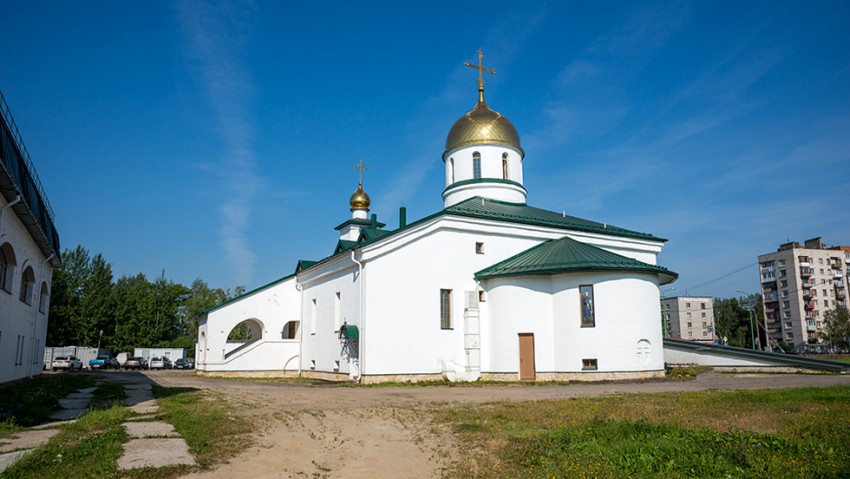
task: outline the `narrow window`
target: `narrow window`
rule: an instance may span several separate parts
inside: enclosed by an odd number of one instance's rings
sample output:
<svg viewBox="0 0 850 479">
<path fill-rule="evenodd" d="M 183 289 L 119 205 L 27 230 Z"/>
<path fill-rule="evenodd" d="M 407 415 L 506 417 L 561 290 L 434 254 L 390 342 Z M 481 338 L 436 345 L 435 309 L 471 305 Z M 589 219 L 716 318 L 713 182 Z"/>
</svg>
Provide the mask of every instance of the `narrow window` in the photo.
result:
<svg viewBox="0 0 850 479">
<path fill-rule="evenodd" d="M 33 298 L 34 280 L 34 275 L 32 267 L 27 267 L 25 271 L 22 274 L 21 279 L 21 283 L 20 300 L 31 306 Z"/>
<path fill-rule="evenodd" d="M 450 158 L 449 163 L 449 167 L 450 175 L 449 173 L 450 178 L 450 182 L 453 183 L 455 182 L 455 175 L 454 162 L 453 158 Z"/>
<path fill-rule="evenodd" d="M 484 254 L 484 243 L 482 242 L 476 242 L 475 246 L 475 250 L 476 254 Z"/>
<path fill-rule="evenodd" d="M 451 297 L 452 289 L 440 289 L 440 311 L 441 329 L 452 329 L 451 306 Z"/>
<path fill-rule="evenodd" d="M 473 152 L 473 179 L 481 179 L 481 156 L 479 152 Z"/>
<path fill-rule="evenodd" d="M 503 179 L 507 180 L 508 178 L 509 180 L 508 165 L 508 157 L 507 153 L 503 153 L 502 158 L 502 171 Z"/>
<path fill-rule="evenodd" d="M 596 358 L 585 358 L 587 359 L 582 359 L 582 370 L 596 370 L 598 369 L 598 365 L 597 360 Z"/>
<path fill-rule="evenodd" d="M 313 299 L 311 304 L 310 323 L 310 334 L 314 335 L 316 334 L 317 308 L 317 299 Z"/>
<path fill-rule="evenodd" d="M 40 298 L 39 303 L 39 313 L 45 313 L 49 299 L 49 294 L 46 282 L 43 282 L 41 286 Z"/>
<path fill-rule="evenodd" d="M 0 289 L 7 290 L 9 289 L 6 288 L 9 265 L 4 248 L 5 250 L 5 244 L 4 247 L 0 249 Z"/>
<path fill-rule="evenodd" d="M 593 285 L 582 285 L 578 287 L 581 299 L 581 327 L 595 327 L 594 305 L 593 290 Z"/>
<path fill-rule="evenodd" d="M 478 293 L 479 298 L 479 302 L 486 302 L 486 298 L 485 293 L 483 290 L 479 290 Z"/>
<path fill-rule="evenodd" d="M 337 291 L 335 295 L 334 310 L 334 332 L 339 331 L 341 324 L 341 293 Z"/>
</svg>

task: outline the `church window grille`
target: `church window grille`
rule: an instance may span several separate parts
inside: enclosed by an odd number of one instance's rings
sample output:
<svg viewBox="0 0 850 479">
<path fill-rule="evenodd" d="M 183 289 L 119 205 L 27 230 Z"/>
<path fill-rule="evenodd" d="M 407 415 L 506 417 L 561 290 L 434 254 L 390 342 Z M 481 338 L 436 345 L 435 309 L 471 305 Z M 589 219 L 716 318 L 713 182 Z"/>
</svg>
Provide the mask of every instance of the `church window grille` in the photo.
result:
<svg viewBox="0 0 850 479">
<path fill-rule="evenodd" d="M 593 286 L 591 285 L 580 285 L 579 289 L 581 304 L 581 327 L 595 327 L 595 318 L 594 305 Z"/>
<path fill-rule="evenodd" d="M 481 156 L 479 152 L 473 152 L 473 179 L 481 179 Z"/>
<path fill-rule="evenodd" d="M 21 279 L 21 283 L 20 300 L 27 304 L 31 306 L 33 298 L 34 280 L 34 275 L 32 267 L 27 267 L 22 274 Z"/>
<path fill-rule="evenodd" d="M 502 158 L 502 175 L 505 180 L 509 179 L 508 162 L 508 157 L 507 153 L 503 153 Z"/>
<path fill-rule="evenodd" d="M 440 313 L 441 329 L 452 329 L 451 304 L 451 297 L 452 289 L 440 289 Z"/>
<path fill-rule="evenodd" d="M 587 359 L 582 359 L 582 370 L 597 370 L 598 368 L 598 362 L 596 358 L 585 358 Z"/>
</svg>

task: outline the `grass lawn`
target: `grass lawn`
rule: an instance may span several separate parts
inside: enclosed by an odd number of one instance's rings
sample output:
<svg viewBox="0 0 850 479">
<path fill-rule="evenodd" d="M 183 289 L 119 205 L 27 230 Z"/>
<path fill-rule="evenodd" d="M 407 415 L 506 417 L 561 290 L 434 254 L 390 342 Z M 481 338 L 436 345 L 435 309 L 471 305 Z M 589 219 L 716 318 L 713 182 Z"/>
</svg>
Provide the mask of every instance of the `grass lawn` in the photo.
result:
<svg viewBox="0 0 850 479">
<path fill-rule="evenodd" d="M 716 478 L 720 477 L 749 478 L 850 478 L 850 389 L 843 387 L 758 391 L 651 394 L 468 406 L 462 405 L 435 409 L 436 419 L 458 434 L 458 444 L 463 444 L 464 456 L 446 476 L 461 478 L 622 478 Z"/>
</svg>

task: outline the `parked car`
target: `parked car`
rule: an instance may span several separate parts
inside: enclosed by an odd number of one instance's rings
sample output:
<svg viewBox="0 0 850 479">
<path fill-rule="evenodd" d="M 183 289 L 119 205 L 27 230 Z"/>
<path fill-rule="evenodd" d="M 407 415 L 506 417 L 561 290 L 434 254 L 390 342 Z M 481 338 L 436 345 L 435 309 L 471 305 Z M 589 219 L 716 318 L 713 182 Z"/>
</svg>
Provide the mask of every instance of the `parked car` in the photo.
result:
<svg viewBox="0 0 850 479">
<path fill-rule="evenodd" d="M 89 368 L 92 369 L 101 369 L 99 368 L 107 369 L 111 368 L 113 364 L 113 359 L 108 355 L 98 355 L 96 358 L 89 361 Z"/>
<path fill-rule="evenodd" d="M 74 356 L 59 356 L 54 358 L 51 366 L 53 371 L 60 369 L 64 369 L 70 371 L 77 370 L 81 370 L 83 366 L 82 362 Z"/>
<path fill-rule="evenodd" d="M 109 362 L 109 368 L 116 369 L 120 369 L 121 365 L 119 361 L 115 358 L 111 358 Z"/>
<path fill-rule="evenodd" d="M 147 361 L 142 357 L 130 357 L 124 362 L 123 366 L 125 370 L 130 369 L 140 370 L 143 369 L 147 369 Z"/>
<path fill-rule="evenodd" d="M 171 368 L 171 362 L 169 358 L 165 357 L 155 357 L 151 359 L 149 365 L 150 369 L 167 369 Z"/>
<path fill-rule="evenodd" d="M 178 358 L 174 364 L 174 368 L 179 369 L 194 369 L 194 359 L 190 358 Z"/>
</svg>

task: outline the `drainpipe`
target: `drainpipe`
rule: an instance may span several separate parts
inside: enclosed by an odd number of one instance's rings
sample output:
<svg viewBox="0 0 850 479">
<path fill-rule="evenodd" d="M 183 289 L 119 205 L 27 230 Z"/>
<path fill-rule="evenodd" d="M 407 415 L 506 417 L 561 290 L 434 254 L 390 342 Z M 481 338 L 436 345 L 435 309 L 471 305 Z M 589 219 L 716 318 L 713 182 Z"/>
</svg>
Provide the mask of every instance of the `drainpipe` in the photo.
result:
<svg viewBox="0 0 850 479">
<path fill-rule="evenodd" d="M 23 199 L 20 195 L 17 195 L 16 198 L 2 207 L 0 207 L 0 235 L 2 235 L 2 224 L 3 214 L 6 209 L 12 207 Z"/>
<path fill-rule="evenodd" d="M 359 300 L 359 306 L 358 319 L 360 331 L 358 349 L 358 362 L 359 374 L 358 381 L 362 381 L 364 360 L 365 358 L 365 351 L 363 347 L 364 340 L 365 319 L 363 313 L 363 264 L 355 258 L 355 251 L 351 250 L 351 260 L 358 265 Z M 375 217 L 373 214 L 373 224 L 375 221 Z"/>
<path fill-rule="evenodd" d="M 304 327 L 303 320 L 303 286 L 298 281 L 297 275 L 295 279 L 295 284 L 296 288 L 299 292 L 300 297 L 299 318 L 298 335 L 299 345 L 298 368 L 298 377 L 301 377 L 302 373 L 303 355 L 303 331 Z M 284 373 L 285 376 L 285 370 Z"/>
<path fill-rule="evenodd" d="M 43 268 L 45 264 L 53 259 L 56 253 L 51 253 L 51 255 L 44 260 L 40 265 L 38 275 L 35 284 L 38 288 L 38 302 L 34 301 L 35 305 L 33 309 L 33 314 L 31 336 L 31 355 L 35 356 L 35 333 L 37 322 L 37 316 L 39 312 L 41 300 L 41 295 L 40 286 L 43 280 Z M 33 361 L 29 360 L 29 378 L 32 379 L 33 375 Z M 34 286 L 34 292 L 37 290 Z"/>
</svg>

